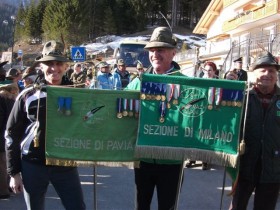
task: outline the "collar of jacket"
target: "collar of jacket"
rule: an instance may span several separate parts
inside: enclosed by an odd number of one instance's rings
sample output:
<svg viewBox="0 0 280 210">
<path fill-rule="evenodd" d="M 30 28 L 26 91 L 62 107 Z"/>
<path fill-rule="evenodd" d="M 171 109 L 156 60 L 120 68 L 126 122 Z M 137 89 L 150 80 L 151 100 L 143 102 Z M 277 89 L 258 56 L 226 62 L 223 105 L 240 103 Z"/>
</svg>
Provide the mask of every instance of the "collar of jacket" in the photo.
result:
<svg viewBox="0 0 280 210">
<path fill-rule="evenodd" d="M 174 61 L 173 62 L 172 60 L 171 65 L 173 65 L 174 68 L 173 69 L 171 72 L 175 70 L 180 70 L 180 68 L 179 64 Z M 153 69 L 152 65 L 151 65 L 147 68 L 146 73 L 153 74 Z"/>
</svg>

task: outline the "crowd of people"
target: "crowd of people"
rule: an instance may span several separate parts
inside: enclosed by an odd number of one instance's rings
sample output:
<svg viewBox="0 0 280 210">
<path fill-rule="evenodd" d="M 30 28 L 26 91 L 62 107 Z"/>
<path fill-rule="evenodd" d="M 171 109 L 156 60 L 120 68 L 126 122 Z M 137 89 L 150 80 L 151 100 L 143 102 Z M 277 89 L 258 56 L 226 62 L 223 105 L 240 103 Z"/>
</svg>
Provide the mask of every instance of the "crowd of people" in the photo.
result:
<svg viewBox="0 0 280 210">
<path fill-rule="evenodd" d="M 23 192 L 27 209 L 44 209 L 44 199 L 49 183 L 52 183 L 60 198 L 65 209 L 81 210 L 85 208 L 84 198 L 78 172 L 76 167 L 60 166 L 48 166 L 45 162 L 46 101 L 46 85 L 64 85 L 81 88 L 120 90 L 124 89 L 133 90 L 140 90 L 142 73 L 166 75 L 172 73 L 178 76 L 185 77 L 180 72 L 180 67 L 173 59 L 176 53 L 177 44 L 170 29 L 166 27 L 156 27 L 145 49 L 149 52 L 150 66 L 145 72 L 142 63 L 137 63 L 137 75 L 131 75 L 126 69 L 125 63 L 122 59 L 118 60 L 115 69 L 105 61 L 101 61 L 94 65 L 85 67 L 80 63 L 75 63 L 73 67 L 67 64 L 71 61 L 63 54 L 64 48 L 62 43 L 55 41 L 49 41 L 45 44 L 41 55 L 36 58 L 34 66 L 28 68 L 23 72 L 13 68 L 6 72 L 3 68 L 4 63 L 0 63 L 0 74 L 1 78 L 0 97 L 0 200 L 9 198 L 11 192 L 18 193 Z M 277 79 L 277 73 L 280 68 L 278 62 L 272 54 L 265 52 L 257 57 L 252 66 L 252 71 L 256 77 L 256 81 L 249 91 L 244 111 L 242 115 L 245 119 L 241 126 L 246 128 L 244 137 L 245 151 L 240 157 L 239 173 L 230 209 L 237 210 L 243 210 L 247 208 L 249 197 L 255 192 L 254 209 L 275 209 L 280 187 L 280 142 L 279 138 L 280 130 L 280 103 L 280 88 L 276 85 Z M 157 190 L 158 210 L 170 210 L 175 209 L 176 198 L 180 183 L 180 170 L 185 162 L 175 160 L 143 159 L 135 166 L 136 210 L 149 210 L 155 189 Z M 234 69 L 230 70 L 224 75 L 224 79 L 233 80 L 247 81 L 248 77 L 247 72 L 242 69 L 242 58 L 237 58 L 234 62 Z M 196 76 L 208 79 L 219 79 L 217 65 L 210 60 L 200 65 L 200 71 Z M 203 163 L 203 169 L 209 169 L 208 163 Z M 190 160 L 188 167 L 195 163 L 195 160 Z M 40 86 L 33 85 L 36 81 Z"/>
</svg>

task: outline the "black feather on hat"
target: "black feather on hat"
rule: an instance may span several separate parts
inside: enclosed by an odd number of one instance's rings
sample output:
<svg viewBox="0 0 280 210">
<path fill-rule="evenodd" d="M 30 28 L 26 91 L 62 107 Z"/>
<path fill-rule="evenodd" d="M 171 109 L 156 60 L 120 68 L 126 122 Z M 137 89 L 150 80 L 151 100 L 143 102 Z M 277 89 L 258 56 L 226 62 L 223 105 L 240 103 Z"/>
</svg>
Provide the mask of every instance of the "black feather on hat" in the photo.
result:
<svg viewBox="0 0 280 210">
<path fill-rule="evenodd" d="M 240 58 L 235 59 L 233 62 L 242 62 L 242 57 L 238 57 Z"/>
<path fill-rule="evenodd" d="M 0 63 L 0 68 L 4 66 L 4 65 L 8 63 L 8 61 L 5 61 Z"/>
</svg>

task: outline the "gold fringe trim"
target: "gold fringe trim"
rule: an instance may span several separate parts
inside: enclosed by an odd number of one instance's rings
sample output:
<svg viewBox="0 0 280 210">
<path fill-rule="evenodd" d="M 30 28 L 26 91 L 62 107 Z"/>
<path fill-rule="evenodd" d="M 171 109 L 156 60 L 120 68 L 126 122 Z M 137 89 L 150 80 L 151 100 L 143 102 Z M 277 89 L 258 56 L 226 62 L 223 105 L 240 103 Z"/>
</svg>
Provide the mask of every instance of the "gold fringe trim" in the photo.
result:
<svg viewBox="0 0 280 210">
<path fill-rule="evenodd" d="M 229 166 L 235 168 L 236 168 L 237 164 L 238 154 L 229 154 L 222 152 L 203 150 L 202 149 L 186 148 L 163 147 L 143 146 L 136 146 L 135 149 L 135 158 L 146 158 L 155 159 L 178 160 L 185 160 L 189 159 L 194 160 L 200 160 L 204 162 L 210 163 L 223 166 Z"/>
<path fill-rule="evenodd" d="M 65 159 L 47 158 L 46 159 L 46 165 L 66 166 L 82 166 L 86 167 L 99 166 L 118 167 L 125 167 L 130 168 L 130 169 L 134 167 L 134 162 L 120 162 L 94 161 L 78 161 Z"/>
</svg>

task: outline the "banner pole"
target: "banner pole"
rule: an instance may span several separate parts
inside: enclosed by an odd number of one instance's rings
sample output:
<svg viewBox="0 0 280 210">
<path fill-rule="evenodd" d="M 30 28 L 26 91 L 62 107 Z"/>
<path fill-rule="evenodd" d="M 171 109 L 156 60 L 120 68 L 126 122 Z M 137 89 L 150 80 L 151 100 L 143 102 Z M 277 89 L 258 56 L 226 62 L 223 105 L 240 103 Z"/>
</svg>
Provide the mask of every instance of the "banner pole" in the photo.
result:
<svg viewBox="0 0 280 210">
<path fill-rule="evenodd" d="M 181 189 L 182 183 L 184 172 L 185 161 L 183 161 L 181 167 L 179 180 L 177 190 L 176 199 L 175 203 L 174 210 L 178 210 L 179 198 L 180 193 Z"/>
<path fill-rule="evenodd" d="M 97 187 L 96 172 L 96 166 L 95 164 L 93 168 L 93 172 L 94 178 L 93 176 L 94 180 L 94 187 L 93 191 L 94 195 L 93 194 L 94 198 L 94 210 L 97 210 L 97 202 L 96 195 Z"/>
</svg>

